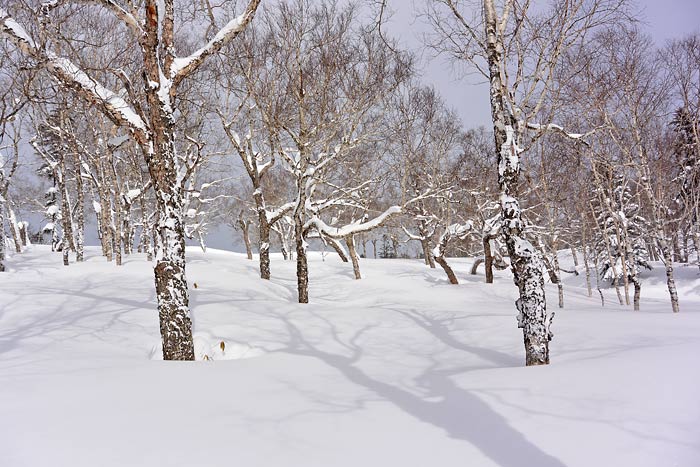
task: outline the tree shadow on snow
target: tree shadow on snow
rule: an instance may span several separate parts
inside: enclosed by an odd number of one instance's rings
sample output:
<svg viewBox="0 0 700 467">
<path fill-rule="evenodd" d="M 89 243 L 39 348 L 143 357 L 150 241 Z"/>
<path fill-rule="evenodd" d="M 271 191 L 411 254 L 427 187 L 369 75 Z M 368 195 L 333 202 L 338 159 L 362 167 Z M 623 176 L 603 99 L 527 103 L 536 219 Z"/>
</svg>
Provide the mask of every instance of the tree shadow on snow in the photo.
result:
<svg viewBox="0 0 700 467">
<path fill-rule="evenodd" d="M 433 363 L 414 379 L 416 385 L 414 392 L 380 380 L 370 375 L 356 365 L 364 354 L 360 342 L 364 334 L 374 326 L 368 324 L 357 330 L 348 338 L 342 340 L 337 329 L 327 319 L 327 333 L 342 350 L 341 352 L 329 352 L 312 343 L 298 326 L 285 314 L 270 314 L 269 316 L 281 321 L 287 332 L 287 342 L 277 351 L 316 359 L 335 369 L 351 382 L 368 390 L 379 399 L 390 403 L 416 419 L 442 429 L 452 438 L 465 441 L 479 449 L 483 454 L 502 467 L 520 467 L 524 465 L 543 467 L 564 467 L 563 463 L 540 449 L 517 430 L 503 417 L 477 396 L 455 384 L 450 377 L 474 368 L 457 368 L 441 369 L 438 361 L 433 358 Z M 475 354 L 498 365 L 516 364 L 514 357 L 499 352 L 467 346 L 456 341 L 438 324 L 423 316 L 410 312 L 401 313 L 442 341 L 453 347 Z M 330 409 L 363 407 L 362 400 L 352 404 L 339 404 L 336 400 L 328 402 Z"/>
</svg>

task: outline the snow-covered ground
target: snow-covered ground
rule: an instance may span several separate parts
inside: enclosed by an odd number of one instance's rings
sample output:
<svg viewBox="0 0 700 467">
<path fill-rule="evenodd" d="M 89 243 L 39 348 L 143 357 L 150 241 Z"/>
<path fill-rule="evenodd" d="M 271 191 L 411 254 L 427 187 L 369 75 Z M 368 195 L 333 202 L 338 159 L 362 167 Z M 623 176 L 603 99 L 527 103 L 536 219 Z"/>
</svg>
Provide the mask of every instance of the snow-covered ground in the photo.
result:
<svg viewBox="0 0 700 467">
<path fill-rule="evenodd" d="M 353 281 L 351 267 L 330 256 L 311 255 L 311 305 L 295 305 L 294 263 L 273 257 L 271 283 L 257 279 L 257 263 L 232 252 L 189 250 L 188 278 L 190 283 L 198 357 L 211 360 L 185 363 L 157 360 L 159 336 L 151 265 L 135 254 L 119 269 L 88 248 L 88 262 L 62 267 L 60 256 L 37 246 L 8 262 L 10 271 L 0 276 L 0 466 L 324 466 L 500 466 L 509 467 L 602 466 L 700 466 L 700 279 L 696 266 L 677 267 L 682 312 L 673 316 L 666 298 L 662 267 L 644 275 L 641 312 L 617 305 L 613 291 L 606 290 L 606 307 L 601 309 L 598 296 L 587 297 L 582 276 L 566 278 L 566 307 L 555 315 L 551 366 L 525 368 L 521 333 L 516 327 L 513 302 L 515 291 L 508 272 L 498 273 L 494 285 L 483 284 L 483 275 L 469 276 L 470 260 L 453 260 L 461 285 L 449 285 L 440 269 L 430 270 L 418 260 L 362 260 L 363 280 Z M 549 285 L 549 307 L 556 306 L 556 288 Z"/>
</svg>

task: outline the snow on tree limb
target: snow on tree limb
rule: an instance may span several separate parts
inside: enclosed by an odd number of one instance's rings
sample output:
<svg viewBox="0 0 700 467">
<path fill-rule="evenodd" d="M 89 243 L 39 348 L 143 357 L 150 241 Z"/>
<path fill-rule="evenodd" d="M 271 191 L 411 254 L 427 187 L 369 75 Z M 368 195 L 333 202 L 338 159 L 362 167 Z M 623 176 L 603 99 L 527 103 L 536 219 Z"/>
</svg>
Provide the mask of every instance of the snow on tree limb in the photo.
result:
<svg viewBox="0 0 700 467">
<path fill-rule="evenodd" d="M 133 131 L 141 143 L 145 142 L 148 138 L 148 127 L 141 118 L 122 97 L 110 90 L 88 75 L 68 59 L 57 56 L 49 51 L 41 50 L 22 26 L 9 16 L 5 10 L 0 9 L 0 16 L 2 20 L 2 33 L 15 43 L 20 51 L 40 61 L 43 67 L 62 83 L 76 91 L 90 102 L 102 108 L 109 117 L 118 124 L 127 127 Z"/>
<path fill-rule="evenodd" d="M 584 139 L 592 134 L 597 130 L 593 130 L 584 134 L 576 133 L 570 133 L 565 130 L 562 126 L 552 123 L 544 125 L 543 124 L 533 123 L 528 122 L 526 125 L 527 129 L 536 130 L 542 133 L 549 131 L 558 133 L 568 138 L 582 143 L 587 146 L 590 144 Z"/>
<path fill-rule="evenodd" d="M 328 225 L 317 216 L 313 216 L 306 224 L 306 228 L 313 226 L 321 233 L 331 238 L 340 239 L 347 236 L 369 231 L 381 226 L 390 216 L 401 213 L 403 209 L 399 206 L 391 206 L 378 216 L 368 221 L 362 222 L 357 221 L 341 227 L 333 227 Z"/>
<path fill-rule="evenodd" d="M 208 56 L 215 54 L 225 45 L 243 31 L 252 20 L 259 4 L 261 0 L 251 0 L 243 13 L 230 21 L 205 45 L 190 55 L 186 57 L 175 58 L 170 71 L 170 76 L 175 84 L 179 83 L 183 78 L 190 74 L 200 66 Z"/>
</svg>

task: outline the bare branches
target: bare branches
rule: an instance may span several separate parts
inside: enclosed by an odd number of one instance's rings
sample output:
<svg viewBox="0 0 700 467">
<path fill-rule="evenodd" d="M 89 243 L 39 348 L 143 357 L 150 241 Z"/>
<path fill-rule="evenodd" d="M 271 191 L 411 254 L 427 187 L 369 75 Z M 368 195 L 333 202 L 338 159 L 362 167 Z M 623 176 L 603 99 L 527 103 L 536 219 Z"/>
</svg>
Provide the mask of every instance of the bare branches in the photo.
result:
<svg viewBox="0 0 700 467">
<path fill-rule="evenodd" d="M 260 3 L 260 0 L 251 0 L 242 14 L 228 22 L 208 43 L 187 57 L 175 58 L 169 71 L 172 79 L 175 86 L 199 67 L 207 57 L 216 54 L 223 47 L 241 33 L 248 25 L 252 20 Z"/>
</svg>

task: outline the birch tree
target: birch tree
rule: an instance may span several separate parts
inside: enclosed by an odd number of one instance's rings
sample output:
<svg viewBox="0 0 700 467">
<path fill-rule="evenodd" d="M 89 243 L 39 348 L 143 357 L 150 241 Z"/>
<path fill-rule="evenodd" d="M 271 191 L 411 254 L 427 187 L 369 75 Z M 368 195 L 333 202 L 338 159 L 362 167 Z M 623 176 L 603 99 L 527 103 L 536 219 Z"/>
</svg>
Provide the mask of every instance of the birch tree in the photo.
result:
<svg viewBox="0 0 700 467">
<path fill-rule="evenodd" d="M 148 166 L 156 197 L 159 218 L 158 227 L 162 247 L 154 269 L 164 360 L 193 360 L 194 356 L 187 284 L 185 273 L 185 248 L 182 209 L 183 190 L 188 174 L 186 168 L 181 166 L 177 157 L 175 141 L 176 99 L 183 80 L 194 73 L 208 59 L 243 31 L 253 18 L 260 0 L 250 0 L 242 14 L 229 21 L 212 37 L 188 55 L 180 56 L 176 55 L 176 8 L 173 0 L 156 1 L 148 0 L 140 7 L 115 1 L 93 0 L 88 3 L 114 16 L 138 45 L 142 67 L 134 78 L 124 77 L 125 92 L 108 88 L 99 78 L 76 65 L 70 57 L 61 55 L 43 40 L 39 40 L 13 18 L 4 8 L 0 9 L 0 23 L 3 35 L 11 40 L 17 48 L 37 62 L 61 84 L 101 110 L 116 124 L 127 129 L 140 146 Z M 55 1 L 42 6 L 41 17 L 50 19 L 62 5 L 72 1 Z M 145 99 L 141 99 L 131 88 L 141 76 Z"/>
<path fill-rule="evenodd" d="M 454 0 L 435 0 L 429 3 L 427 16 L 437 35 L 432 46 L 459 59 L 466 59 L 473 69 L 488 79 L 495 148 L 498 160 L 502 227 L 519 296 L 516 305 L 518 312 L 518 325 L 523 331 L 527 365 L 548 364 L 553 313 L 547 311 L 544 292 L 543 263 L 541 254 L 523 235 L 524 222 L 517 192 L 521 154 L 528 148 L 527 136 L 533 139 L 546 132 L 559 132 L 574 139 L 581 139 L 583 134 L 566 132 L 555 120 L 556 116 L 549 112 L 543 115 L 547 103 L 555 91 L 553 81 L 563 54 L 583 41 L 592 29 L 614 18 L 625 1 L 619 0 L 556 0 L 550 8 L 535 13 L 529 2 L 484 0 L 477 2 Z"/>
</svg>

